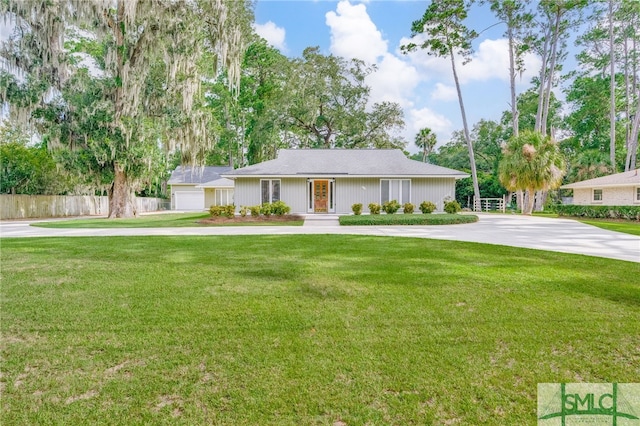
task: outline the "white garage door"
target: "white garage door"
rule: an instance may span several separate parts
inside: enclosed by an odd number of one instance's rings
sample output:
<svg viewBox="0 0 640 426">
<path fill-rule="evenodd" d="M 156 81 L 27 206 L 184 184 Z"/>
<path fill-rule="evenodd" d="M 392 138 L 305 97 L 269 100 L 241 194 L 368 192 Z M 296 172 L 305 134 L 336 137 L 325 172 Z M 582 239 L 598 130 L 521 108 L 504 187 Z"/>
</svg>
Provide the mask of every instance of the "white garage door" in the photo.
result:
<svg viewBox="0 0 640 426">
<path fill-rule="evenodd" d="M 174 192 L 175 200 L 175 210 L 204 210 L 204 196 L 203 192 Z"/>
</svg>

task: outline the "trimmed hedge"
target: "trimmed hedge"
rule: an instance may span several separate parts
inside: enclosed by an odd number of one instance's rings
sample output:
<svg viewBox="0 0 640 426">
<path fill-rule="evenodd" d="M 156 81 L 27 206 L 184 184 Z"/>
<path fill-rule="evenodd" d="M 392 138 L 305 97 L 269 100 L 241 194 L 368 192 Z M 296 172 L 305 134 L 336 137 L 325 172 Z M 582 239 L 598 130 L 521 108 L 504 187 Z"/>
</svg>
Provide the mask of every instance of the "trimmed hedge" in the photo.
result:
<svg viewBox="0 0 640 426">
<path fill-rule="evenodd" d="M 618 219 L 622 219 L 640 221 L 640 206 L 601 206 L 579 205 L 559 205 L 555 207 L 559 216 L 566 216 L 587 218 Z"/>
<path fill-rule="evenodd" d="M 405 214 L 401 215 L 376 215 L 340 216 L 339 221 L 340 225 L 444 225 L 453 224 L 472 223 L 478 221 L 478 217 L 474 215 L 446 214 L 424 215 L 416 215 Z"/>
</svg>

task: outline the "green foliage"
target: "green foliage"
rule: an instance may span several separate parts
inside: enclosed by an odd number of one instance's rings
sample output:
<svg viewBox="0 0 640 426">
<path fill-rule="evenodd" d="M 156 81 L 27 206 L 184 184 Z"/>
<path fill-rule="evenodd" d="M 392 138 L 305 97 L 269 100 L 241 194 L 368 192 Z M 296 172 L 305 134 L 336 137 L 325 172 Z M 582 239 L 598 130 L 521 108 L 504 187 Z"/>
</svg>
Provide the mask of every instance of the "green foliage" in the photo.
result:
<svg viewBox="0 0 640 426">
<path fill-rule="evenodd" d="M 240 210 L 239 211 L 241 217 L 246 217 L 247 214 L 250 209 L 249 207 L 245 206 L 241 206 Z"/>
<path fill-rule="evenodd" d="M 443 225 L 467 223 L 472 223 L 477 221 L 478 217 L 474 215 L 445 214 L 429 215 L 410 215 L 382 215 L 340 216 L 339 221 L 341 225 Z"/>
<path fill-rule="evenodd" d="M 351 206 L 352 212 L 353 210 L 354 215 L 361 215 L 362 211 L 363 205 L 362 203 L 356 203 Z"/>
<path fill-rule="evenodd" d="M 211 215 L 216 217 L 220 217 L 224 216 L 228 218 L 232 218 L 235 217 L 235 205 L 225 205 L 223 206 L 211 206 L 209 210 Z"/>
<path fill-rule="evenodd" d="M 558 145 L 549 137 L 536 132 L 522 132 L 518 137 L 511 138 L 505 148 L 503 158 L 499 166 L 499 174 L 500 180 L 505 187 L 511 191 L 524 190 L 529 193 L 529 202 L 522 211 L 526 214 L 531 214 L 533 207 L 534 195 L 535 191 L 554 189 L 560 185 L 566 170 L 565 161 L 559 150 Z"/>
<path fill-rule="evenodd" d="M 287 205 L 287 204 L 280 200 L 273 203 L 271 203 L 271 211 L 274 215 L 281 216 L 290 213 L 291 209 L 291 207 Z"/>
<path fill-rule="evenodd" d="M 389 200 L 391 201 L 387 201 L 382 204 L 382 209 L 385 213 L 390 214 L 394 214 L 399 210 L 401 206 L 397 201 L 398 200 Z"/>
<path fill-rule="evenodd" d="M 640 206 L 599 206 L 577 205 L 560 205 L 556 206 L 557 213 L 561 216 L 568 216 L 586 218 L 619 219 L 623 219 L 636 221 L 640 221 Z"/>
<path fill-rule="evenodd" d="M 74 188 L 72 177 L 62 171 L 58 171 L 55 160 L 44 145 L 28 146 L 28 137 L 15 128 L 0 127 L 0 193 L 5 194 L 53 195 L 65 194 Z"/>
<path fill-rule="evenodd" d="M 260 216 L 262 208 L 260 205 L 256 205 L 258 206 L 253 206 L 249 207 L 250 213 L 252 217 L 256 217 Z"/>
<path fill-rule="evenodd" d="M 427 201 L 423 201 L 419 206 L 419 208 L 423 214 L 429 214 L 436 210 L 436 206 L 433 202 Z"/>
<path fill-rule="evenodd" d="M 272 204 L 270 203 L 263 203 L 260 207 L 260 213 L 265 216 L 269 217 L 273 213 L 272 208 Z"/>
<path fill-rule="evenodd" d="M 405 203 L 403 206 L 403 213 L 406 214 L 411 214 L 414 212 L 415 206 L 411 203 Z"/>
<path fill-rule="evenodd" d="M 445 201 L 444 206 L 444 211 L 447 213 L 451 214 L 455 214 L 461 211 L 461 207 L 459 203 L 455 200 L 451 200 L 449 201 Z"/>
<path fill-rule="evenodd" d="M 377 203 L 370 203 L 368 206 L 370 214 L 373 215 L 379 215 L 381 210 L 381 206 Z"/>
</svg>

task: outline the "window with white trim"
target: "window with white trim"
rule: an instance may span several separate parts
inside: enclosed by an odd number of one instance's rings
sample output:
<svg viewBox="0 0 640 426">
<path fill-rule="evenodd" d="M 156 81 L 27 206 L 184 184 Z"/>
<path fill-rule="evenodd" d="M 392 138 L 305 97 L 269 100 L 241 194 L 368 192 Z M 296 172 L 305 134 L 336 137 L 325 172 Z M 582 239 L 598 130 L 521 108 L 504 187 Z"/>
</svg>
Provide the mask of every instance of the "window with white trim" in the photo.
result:
<svg viewBox="0 0 640 426">
<path fill-rule="evenodd" d="M 601 189 L 594 189 L 593 192 L 593 201 L 602 201 L 603 197 L 603 190 Z"/>
<path fill-rule="evenodd" d="M 411 184 L 411 179 L 380 179 L 381 197 L 381 203 L 384 203 L 388 201 L 395 200 L 402 205 L 402 204 L 410 202 Z"/>
<path fill-rule="evenodd" d="M 280 201 L 280 189 L 281 183 L 280 179 L 265 179 L 261 181 L 261 203 L 271 203 L 275 202 Z"/>
<path fill-rule="evenodd" d="M 234 202 L 234 189 L 221 189 L 217 188 L 215 191 L 215 199 L 214 201 L 216 206 L 232 205 Z"/>
<path fill-rule="evenodd" d="M 635 202 L 640 202 L 640 187 L 638 187 L 636 188 L 635 197 Z"/>
</svg>

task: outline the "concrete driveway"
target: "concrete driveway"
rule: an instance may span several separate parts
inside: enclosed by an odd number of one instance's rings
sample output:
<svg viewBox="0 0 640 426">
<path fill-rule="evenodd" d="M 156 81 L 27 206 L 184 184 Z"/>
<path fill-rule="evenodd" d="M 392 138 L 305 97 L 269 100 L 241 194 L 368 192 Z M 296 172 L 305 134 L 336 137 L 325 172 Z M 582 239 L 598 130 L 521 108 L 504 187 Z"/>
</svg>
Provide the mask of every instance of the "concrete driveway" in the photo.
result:
<svg viewBox="0 0 640 426">
<path fill-rule="evenodd" d="M 640 237 L 605 230 L 572 220 L 514 215 L 479 214 L 479 222 L 471 224 L 440 226 L 363 226 L 339 227 L 336 216 L 310 216 L 303 227 L 276 226 L 184 228 L 157 228 L 71 229 L 54 229 L 31 227 L 29 221 L 0 221 L 0 237 L 105 236 L 180 235 L 241 235 L 344 234 L 426 238 L 495 244 L 603 257 L 640 263 Z"/>
</svg>

